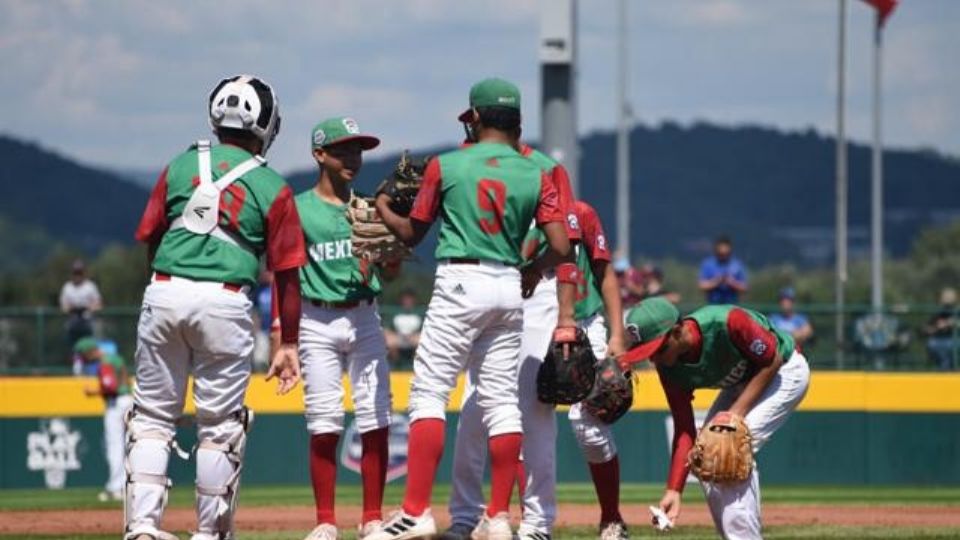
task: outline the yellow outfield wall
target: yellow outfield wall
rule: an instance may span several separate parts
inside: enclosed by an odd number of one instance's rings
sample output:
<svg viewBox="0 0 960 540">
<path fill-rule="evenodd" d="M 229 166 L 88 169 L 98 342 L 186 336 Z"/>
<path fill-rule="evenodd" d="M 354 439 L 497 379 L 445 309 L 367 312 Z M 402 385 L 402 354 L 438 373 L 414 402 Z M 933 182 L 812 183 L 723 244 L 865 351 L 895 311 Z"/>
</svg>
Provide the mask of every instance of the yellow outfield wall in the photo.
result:
<svg viewBox="0 0 960 540">
<path fill-rule="evenodd" d="M 809 392 L 800 407 L 801 411 L 956 413 L 960 412 L 960 374 L 920 373 L 814 372 Z M 102 400 L 84 396 L 84 387 L 95 385 L 96 379 L 84 377 L 0 377 L 0 417 L 95 416 L 103 412 Z M 302 384 L 287 396 L 276 395 L 274 382 L 267 382 L 262 375 L 254 375 L 247 396 L 247 404 L 258 413 L 302 413 Z M 652 371 L 646 370 L 637 374 L 633 410 L 644 411 L 667 410 L 667 405 L 656 376 Z M 413 373 L 403 372 L 391 374 L 395 410 L 406 410 Z M 716 394 L 715 389 L 696 392 L 694 406 L 699 409 L 707 409 Z M 458 411 L 463 391 L 462 377 L 451 397 L 447 410 Z M 193 413 L 192 397 L 187 397 L 186 413 Z M 349 383 L 344 379 L 344 386 L 349 397 Z M 348 410 L 352 409 L 348 399 Z"/>
</svg>

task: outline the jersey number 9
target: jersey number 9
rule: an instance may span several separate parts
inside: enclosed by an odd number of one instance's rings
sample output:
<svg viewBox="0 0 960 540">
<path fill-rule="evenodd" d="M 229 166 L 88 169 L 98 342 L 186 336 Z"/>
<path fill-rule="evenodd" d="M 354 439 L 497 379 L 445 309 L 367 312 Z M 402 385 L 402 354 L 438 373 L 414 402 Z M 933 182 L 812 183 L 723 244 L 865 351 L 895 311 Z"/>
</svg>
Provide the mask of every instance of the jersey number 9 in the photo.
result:
<svg viewBox="0 0 960 540">
<path fill-rule="evenodd" d="M 484 217 L 479 220 L 480 229 L 489 235 L 499 234 L 503 228 L 504 211 L 506 200 L 506 188 L 503 182 L 493 179 L 488 179 L 484 178 L 478 182 L 477 193 L 478 206 L 483 213 L 488 214 L 488 217 Z"/>
</svg>

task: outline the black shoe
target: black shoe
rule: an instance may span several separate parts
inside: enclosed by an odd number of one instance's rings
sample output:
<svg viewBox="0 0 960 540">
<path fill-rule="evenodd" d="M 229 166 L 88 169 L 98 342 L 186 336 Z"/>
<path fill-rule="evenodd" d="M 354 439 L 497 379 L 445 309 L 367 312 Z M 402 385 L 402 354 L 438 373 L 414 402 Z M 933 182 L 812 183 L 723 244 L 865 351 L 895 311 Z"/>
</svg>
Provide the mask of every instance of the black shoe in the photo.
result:
<svg viewBox="0 0 960 540">
<path fill-rule="evenodd" d="M 437 537 L 437 540 L 470 540 L 472 531 L 474 527 L 471 525 L 463 523 L 454 523 L 445 531 Z"/>
</svg>

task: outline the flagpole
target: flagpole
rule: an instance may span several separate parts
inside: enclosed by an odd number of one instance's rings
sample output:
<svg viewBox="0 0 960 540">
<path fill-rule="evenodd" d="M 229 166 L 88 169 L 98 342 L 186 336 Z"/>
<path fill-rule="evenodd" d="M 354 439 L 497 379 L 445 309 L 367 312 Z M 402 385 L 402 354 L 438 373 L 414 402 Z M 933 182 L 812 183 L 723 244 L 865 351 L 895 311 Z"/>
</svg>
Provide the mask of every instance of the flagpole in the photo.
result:
<svg viewBox="0 0 960 540">
<path fill-rule="evenodd" d="M 883 193 L 882 148 L 882 95 L 881 90 L 882 70 L 882 17 L 879 9 L 877 11 L 874 32 L 873 85 L 873 139 L 872 162 L 872 221 L 871 272 L 872 284 L 871 297 L 873 311 L 878 313 L 883 310 L 883 270 L 882 266 L 883 248 Z"/>
<path fill-rule="evenodd" d="M 845 339 L 845 286 L 847 279 L 847 215 L 848 207 L 847 164 L 845 126 L 845 90 L 846 6 L 847 0 L 839 0 L 837 66 L 836 138 L 836 219 L 835 236 L 836 246 L 835 251 L 836 263 L 835 290 L 835 334 L 837 367 L 842 369 L 844 365 Z"/>
<path fill-rule="evenodd" d="M 619 0 L 618 11 L 618 73 L 617 96 L 617 135 L 616 188 L 617 200 L 616 204 L 617 236 L 617 243 L 623 257 L 629 261 L 631 256 L 630 225 L 630 146 L 629 142 L 630 134 L 631 112 L 627 96 L 628 78 L 627 0 Z"/>
</svg>

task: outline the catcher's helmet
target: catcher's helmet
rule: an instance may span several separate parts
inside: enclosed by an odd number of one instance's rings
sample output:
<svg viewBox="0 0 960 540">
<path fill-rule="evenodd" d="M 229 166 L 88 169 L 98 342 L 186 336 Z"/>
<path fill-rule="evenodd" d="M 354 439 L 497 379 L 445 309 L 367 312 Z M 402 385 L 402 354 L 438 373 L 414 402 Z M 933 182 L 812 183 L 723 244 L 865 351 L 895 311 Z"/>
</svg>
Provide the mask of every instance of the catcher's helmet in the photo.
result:
<svg viewBox="0 0 960 540">
<path fill-rule="evenodd" d="M 267 83 L 251 75 L 239 75 L 221 80 L 212 91 L 209 98 L 209 120 L 214 131 L 220 128 L 228 128 L 248 131 L 262 141 L 263 147 L 261 153 L 264 155 L 279 131 L 280 125 L 279 102 L 273 90 Z"/>
</svg>

